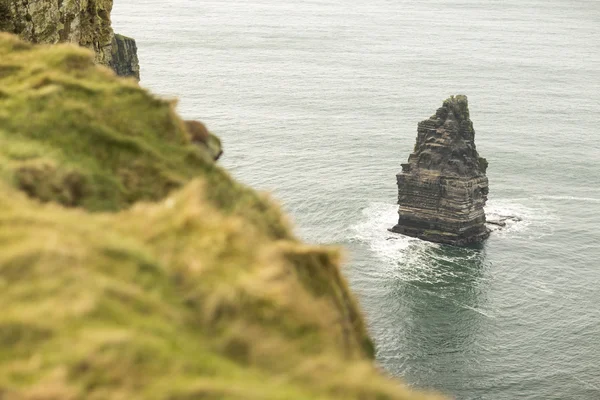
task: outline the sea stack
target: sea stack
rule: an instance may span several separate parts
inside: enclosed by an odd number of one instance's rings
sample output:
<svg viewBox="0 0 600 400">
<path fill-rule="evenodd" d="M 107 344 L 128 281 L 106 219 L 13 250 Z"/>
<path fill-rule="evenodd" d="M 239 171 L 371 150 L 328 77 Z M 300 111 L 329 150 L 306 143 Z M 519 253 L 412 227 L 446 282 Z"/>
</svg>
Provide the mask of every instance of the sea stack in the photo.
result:
<svg viewBox="0 0 600 400">
<path fill-rule="evenodd" d="M 467 97 L 463 95 L 449 97 L 432 117 L 419 123 L 416 145 L 406 164 L 402 164 L 402 172 L 397 174 L 399 214 L 398 224 L 391 231 L 434 242 L 459 246 L 463 246 L 482 241 L 489 236 L 484 209 L 488 192 L 488 180 L 486 176 L 487 160 L 479 156 L 474 141 L 475 132 L 469 114 Z"/>
</svg>

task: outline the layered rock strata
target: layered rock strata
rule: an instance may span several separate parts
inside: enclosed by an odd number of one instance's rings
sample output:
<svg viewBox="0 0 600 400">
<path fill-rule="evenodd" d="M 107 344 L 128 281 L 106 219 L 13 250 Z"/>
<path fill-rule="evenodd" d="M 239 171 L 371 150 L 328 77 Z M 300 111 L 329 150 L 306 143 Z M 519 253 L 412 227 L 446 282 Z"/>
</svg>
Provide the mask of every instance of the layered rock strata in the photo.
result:
<svg viewBox="0 0 600 400">
<path fill-rule="evenodd" d="M 0 0 L 0 31 L 16 34 L 23 39 L 33 43 L 55 44 L 60 43 L 73 43 L 91 50 L 95 52 L 95 62 L 104 65 L 111 67 L 121 76 L 133 76 L 139 79 L 139 67 L 137 59 L 135 40 L 115 35 L 111 26 L 110 14 L 112 10 L 113 0 L 88 0 L 74 1 L 52 0 Z"/>
<path fill-rule="evenodd" d="M 484 209 L 488 194 L 487 161 L 478 155 L 474 141 L 475 133 L 469 113 L 467 96 L 460 95 L 446 100 L 433 116 L 418 124 L 418 134 L 414 151 L 409 157 L 408 162 L 402 165 L 402 172 L 397 175 L 399 214 L 398 224 L 391 231 L 430 241 L 461 246 L 482 241 L 490 235 L 485 225 L 486 221 Z"/>
<path fill-rule="evenodd" d="M 137 53 L 137 46 L 134 39 L 121 35 L 115 33 L 111 46 L 112 56 L 111 61 L 109 64 L 112 69 L 120 76 L 132 76 L 139 80 L 140 78 L 140 68 Z"/>
</svg>

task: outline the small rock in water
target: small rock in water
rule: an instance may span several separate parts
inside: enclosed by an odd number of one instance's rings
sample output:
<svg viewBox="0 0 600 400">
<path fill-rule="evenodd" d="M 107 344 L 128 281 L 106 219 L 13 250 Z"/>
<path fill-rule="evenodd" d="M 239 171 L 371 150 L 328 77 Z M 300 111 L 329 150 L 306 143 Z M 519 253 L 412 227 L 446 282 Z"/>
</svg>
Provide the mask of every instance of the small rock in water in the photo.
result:
<svg viewBox="0 0 600 400">
<path fill-rule="evenodd" d="M 489 224 L 498 226 L 503 227 L 507 226 L 505 220 L 487 220 L 486 223 Z"/>
<path fill-rule="evenodd" d="M 498 216 L 498 217 L 491 219 L 486 220 L 486 224 L 491 225 L 493 225 L 495 229 L 492 230 L 498 230 L 506 227 L 508 221 L 513 222 L 518 222 L 522 221 L 522 218 L 515 216 Z"/>
</svg>

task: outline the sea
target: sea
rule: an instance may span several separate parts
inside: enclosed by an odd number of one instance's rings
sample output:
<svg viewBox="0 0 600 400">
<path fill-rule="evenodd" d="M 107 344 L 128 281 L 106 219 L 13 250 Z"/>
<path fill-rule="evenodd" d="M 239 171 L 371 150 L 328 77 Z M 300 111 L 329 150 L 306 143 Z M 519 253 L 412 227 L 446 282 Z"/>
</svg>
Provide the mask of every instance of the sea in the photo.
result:
<svg viewBox="0 0 600 400">
<path fill-rule="evenodd" d="M 115 31 L 137 39 L 143 86 L 162 96 L 179 99 L 178 110 L 186 118 L 201 120 L 223 140 L 225 153 L 221 162 L 237 180 L 273 195 L 294 221 L 297 235 L 307 242 L 341 247 L 345 257 L 343 271 L 361 305 L 377 348 L 377 362 L 386 372 L 416 388 L 433 389 L 458 400 L 600 400 L 600 0 L 254 0 L 116 0 L 112 16 Z M 397 190 L 395 177 L 415 144 L 417 123 L 431 116 L 448 96 L 467 94 L 479 153 L 489 161 L 490 194 L 486 212 L 491 217 L 517 216 L 478 248 L 458 248 L 430 243 L 386 231 L 397 222 Z"/>
</svg>

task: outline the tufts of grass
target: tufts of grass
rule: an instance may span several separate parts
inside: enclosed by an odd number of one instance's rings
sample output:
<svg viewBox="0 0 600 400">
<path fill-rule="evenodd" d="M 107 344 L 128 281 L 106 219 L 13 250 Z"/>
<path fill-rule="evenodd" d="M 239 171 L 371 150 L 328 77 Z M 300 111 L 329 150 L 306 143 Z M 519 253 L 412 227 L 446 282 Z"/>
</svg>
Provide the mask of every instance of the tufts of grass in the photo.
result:
<svg viewBox="0 0 600 400">
<path fill-rule="evenodd" d="M 373 350 L 359 310 L 339 270 L 339 255 L 334 250 L 304 245 L 293 239 L 274 239 L 270 232 L 241 215 L 225 214 L 206 199 L 210 187 L 201 177 L 159 203 L 141 203 L 119 213 L 95 213 L 32 200 L 12 186 L 0 182 L 0 301 L 4 307 L 0 320 L 0 391 L 12 399 L 186 399 L 191 398 L 242 399 L 434 399 L 411 391 L 381 375 L 372 363 Z"/>
<path fill-rule="evenodd" d="M 10 170 L 14 171 L 16 185 L 35 176 L 52 182 L 53 190 L 27 190 L 29 194 L 45 201 L 56 201 L 68 206 L 80 206 L 93 211 L 118 210 L 140 200 L 158 200 L 186 182 L 212 168 L 210 157 L 206 152 L 190 143 L 181 120 L 174 111 L 174 104 L 154 97 L 131 81 L 117 79 L 106 69 L 95 67 L 92 56 L 88 51 L 70 46 L 44 47 L 30 47 L 26 50 L 16 51 L 24 43 L 4 34 L 0 40 L 0 81 L 2 89 L 0 120 L 0 140 L 3 144 L 10 143 L 10 148 L 21 147 L 21 153 L 29 153 L 28 161 L 6 149 L 9 145 L 0 146 L 0 156 L 9 159 Z M 77 176 L 90 188 L 77 197 L 64 199 L 63 192 L 72 188 L 56 188 L 66 175 Z"/>
<path fill-rule="evenodd" d="M 373 349 L 361 313 L 340 272 L 340 258 L 338 250 L 301 244 L 293 235 L 286 220 L 272 200 L 236 182 L 201 149 L 190 144 L 171 102 L 157 99 L 131 81 L 118 79 L 106 69 L 92 66 L 90 54 L 73 47 L 31 47 L 7 35 L 0 35 L 0 65 L 17 65 L 0 79 L 5 97 L 0 98 L 0 305 L 0 398 L 13 400 L 178 399 L 389 399 L 408 400 L 435 399 L 433 395 L 417 393 L 384 376 L 373 364 Z"/>
</svg>

